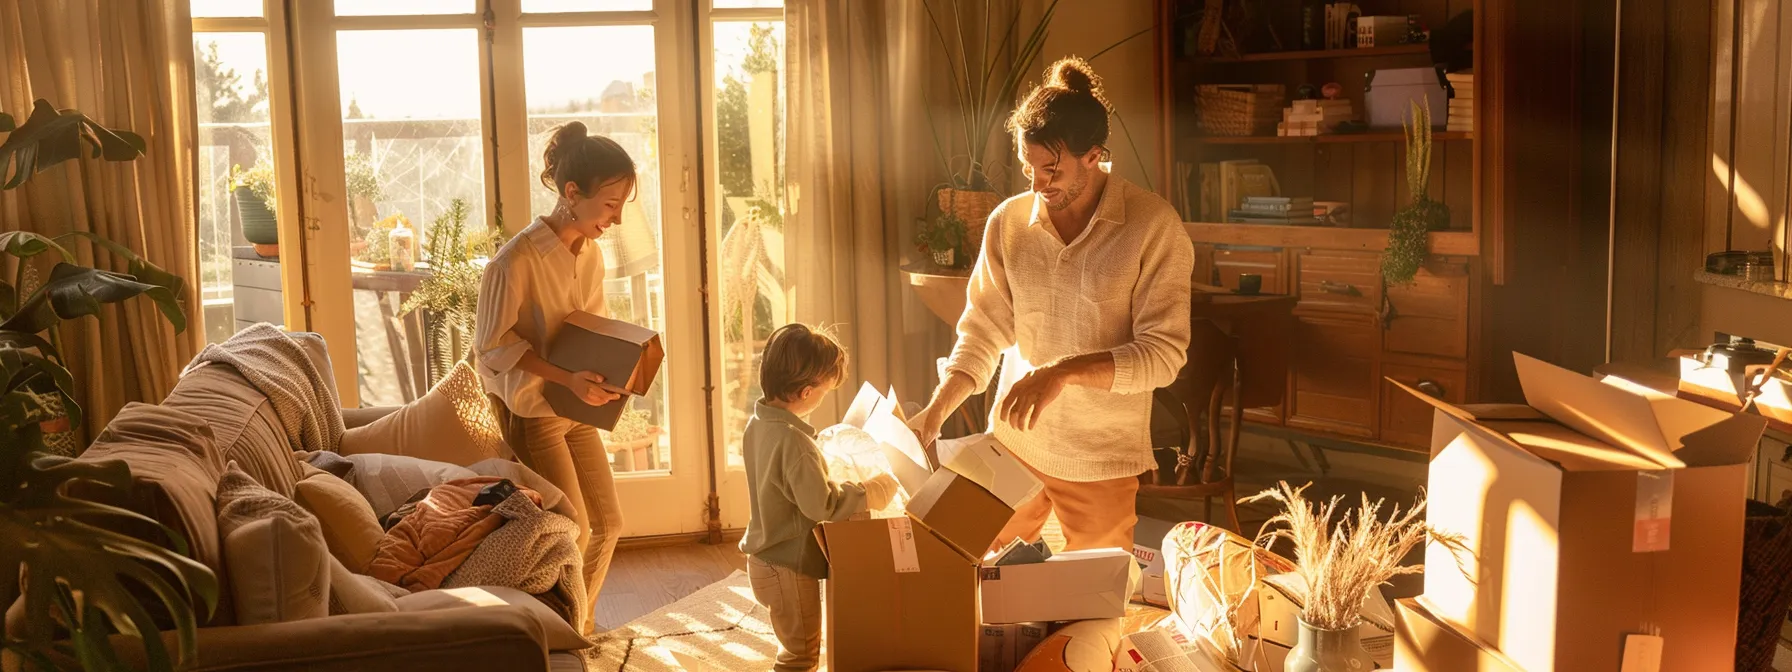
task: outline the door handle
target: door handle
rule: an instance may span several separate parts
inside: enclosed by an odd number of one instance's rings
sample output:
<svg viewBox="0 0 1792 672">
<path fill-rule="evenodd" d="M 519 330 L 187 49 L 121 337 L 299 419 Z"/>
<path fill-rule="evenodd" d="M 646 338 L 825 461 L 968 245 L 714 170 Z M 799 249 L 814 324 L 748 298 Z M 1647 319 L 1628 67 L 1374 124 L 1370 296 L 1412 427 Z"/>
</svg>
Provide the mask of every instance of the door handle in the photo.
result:
<svg viewBox="0 0 1792 672">
<path fill-rule="evenodd" d="M 1319 283 L 1319 288 L 1323 292 L 1358 297 L 1362 296 L 1361 292 L 1355 285 L 1322 280 Z"/>
<path fill-rule="evenodd" d="M 1420 380 L 1415 386 L 1416 389 L 1432 397 L 1440 400 L 1444 398 L 1445 391 L 1442 386 L 1434 381 L 1428 380 Z"/>
</svg>

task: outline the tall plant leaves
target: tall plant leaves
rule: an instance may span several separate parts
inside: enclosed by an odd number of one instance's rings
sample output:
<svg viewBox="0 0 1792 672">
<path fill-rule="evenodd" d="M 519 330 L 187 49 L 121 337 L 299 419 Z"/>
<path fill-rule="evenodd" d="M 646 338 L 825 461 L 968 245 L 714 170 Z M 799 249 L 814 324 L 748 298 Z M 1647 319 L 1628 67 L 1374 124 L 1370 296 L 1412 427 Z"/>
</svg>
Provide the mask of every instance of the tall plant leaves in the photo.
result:
<svg viewBox="0 0 1792 672">
<path fill-rule="evenodd" d="M 0 251 L 11 256 L 23 259 L 34 257 L 45 252 L 53 250 L 59 253 L 64 261 L 73 260 L 74 256 L 53 238 L 26 231 L 9 231 L 0 234 Z"/>
<path fill-rule="evenodd" d="M 140 295 L 146 295 L 156 302 L 161 311 L 179 332 L 185 329 L 186 319 L 174 292 L 167 287 L 141 282 L 131 276 L 62 263 L 55 267 L 49 280 L 23 303 L 19 311 L 0 326 L 0 330 L 37 333 L 52 327 L 61 320 L 97 314 L 104 304 L 120 302 Z"/>
<path fill-rule="evenodd" d="M 45 455 L 34 458 L 23 476 L 27 484 L 10 502 L 0 502 L 0 538 L 24 542 L 0 545 L 0 567 L 22 566 L 25 611 L 23 645 L 30 650 L 49 650 L 56 608 L 72 632 L 76 657 L 88 669 L 109 669 L 118 662 L 107 639 L 111 629 L 141 639 L 152 670 L 169 670 L 172 661 L 149 612 L 129 589 L 126 581 L 138 584 L 155 594 L 179 628 L 179 661 L 192 661 L 196 646 L 196 613 L 187 596 L 197 596 L 208 617 L 216 608 L 219 590 L 218 578 L 202 564 L 188 558 L 184 538 L 142 514 L 73 497 L 67 492 L 71 483 L 84 482 L 121 491 L 130 488 L 131 475 L 124 461 L 80 461 Z M 150 526 L 166 535 L 169 548 L 94 525 L 92 520 L 117 519 Z"/>
<path fill-rule="evenodd" d="M 13 189 L 23 184 L 27 178 L 60 163 L 80 157 L 82 142 L 90 146 L 89 157 L 115 161 L 131 161 L 143 155 L 147 144 L 141 136 L 127 131 L 108 129 L 75 110 L 58 110 L 46 100 L 37 99 L 31 114 L 23 124 L 13 128 L 4 143 L 0 143 L 0 189 Z"/>
<path fill-rule="evenodd" d="M 16 127 L 13 117 L 9 114 L 0 111 L 0 132 L 10 132 Z"/>
<path fill-rule="evenodd" d="M 184 292 L 185 280 L 142 258 L 129 248 L 88 231 L 76 231 L 58 238 L 75 237 L 85 238 L 92 243 L 126 259 L 127 263 L 127 273 L 139 282 L 150 284 L 167 289 L 169 293 L 176 297 L 182 296 Z M 176 319 L 174 315 L 169 315 L 170 319 L 176 327 L 177 333 L 184 330 L 184 318 Z M 164 314 L 168 314 L 168 306 L 163 306 Z M 178 303 L 173 305 L 178 308 Z"/>
</svg>

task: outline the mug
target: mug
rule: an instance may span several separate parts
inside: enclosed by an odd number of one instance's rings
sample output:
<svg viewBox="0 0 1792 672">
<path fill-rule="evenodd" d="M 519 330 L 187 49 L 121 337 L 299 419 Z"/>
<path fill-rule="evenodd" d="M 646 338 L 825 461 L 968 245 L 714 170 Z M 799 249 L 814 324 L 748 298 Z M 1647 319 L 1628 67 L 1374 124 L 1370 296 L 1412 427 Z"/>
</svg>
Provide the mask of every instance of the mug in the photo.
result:
<svg viewBox="0 0 1792 672">
<path fill-rule="evenodd" d="M 1258 274 L 1247 273 L 1243 273 L 1238 276 L 1238 287 L 1237 292 L 1240 294 L 1257 294 L 1261 291 L 1262 285 L 1262 276 Z"/>
</svg>

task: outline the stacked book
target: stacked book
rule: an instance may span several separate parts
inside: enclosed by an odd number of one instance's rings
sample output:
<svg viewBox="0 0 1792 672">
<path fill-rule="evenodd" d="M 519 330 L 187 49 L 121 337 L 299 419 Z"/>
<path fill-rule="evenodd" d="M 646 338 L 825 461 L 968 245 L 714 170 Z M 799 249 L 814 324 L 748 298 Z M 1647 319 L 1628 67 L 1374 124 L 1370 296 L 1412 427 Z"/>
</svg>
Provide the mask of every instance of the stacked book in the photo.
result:
<svg viewBox="0 0 1792 672">
<path fill-rule="evenodd" d="M 1308 99 L 1293 101 L 1292 105 L 1283 110 L 1282 122 L 1277 125 L 1277 135 L 1286 137 L 1313 136 L 1332 133 L 1337 124 L 1349 121 L 1355 117 L 1353 107 L 1350 99 L 1333 99 L 1327 100 Z"/>
<path fill-rule="evenodd" d="M 1448 104 L 1449 105 L 1446 130 L 1454 132 L 1468 132 L 1474 130 L 1474 73 L 1469 71 L 1447 73 L 1446 77 L 1453 92 Z"/>
<path fill-rule="evenodd" d="M 1315 216 L 1314 202 L 1310 197 L 1264 196 L 1251 196 L 1243 199 L 1239 207 L 1229 213 L 1229 219 L 1234 222 L 1289 225 L 1310 225 L 1320 223 Z"/>
</svg>

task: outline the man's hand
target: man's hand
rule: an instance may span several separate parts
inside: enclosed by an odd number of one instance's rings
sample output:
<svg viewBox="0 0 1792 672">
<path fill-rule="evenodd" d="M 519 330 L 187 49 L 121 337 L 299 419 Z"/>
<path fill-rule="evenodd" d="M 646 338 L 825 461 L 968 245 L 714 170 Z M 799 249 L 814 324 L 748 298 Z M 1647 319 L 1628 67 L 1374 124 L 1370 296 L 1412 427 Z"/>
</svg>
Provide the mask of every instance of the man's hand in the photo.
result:
<svg viewBox="0 0 1792 672">
<path fill-rule="evenodd" d="M 909 420 L 909 426 L 921 444 L 930 470 L 936 470 L 940 467 L 936 446 L 937 440 L 941 434 L 941 429 L 948 412 L 941 409 L 933 403 Z"/>
<path fill-rule="evenodd" d="M 1032 371 L 1014 384 L 1005 399 L 999 415 L 1010 426 L 1023 431 L 1032 429 L 1037 423 L 1043 410 L 1059 396 L 1071 380 L 1065 368 L 1058 365 L 1050 365 Z"/>
<path fill-rule="evenodd" d="M 567 386 L 577 396 L 586 403 L 593 406 L 602 406 L 620 398 L 621 394 L 605 384 L 605 379 L 602 375 L 592 372 L 573 372 Z"/>
</svg>

